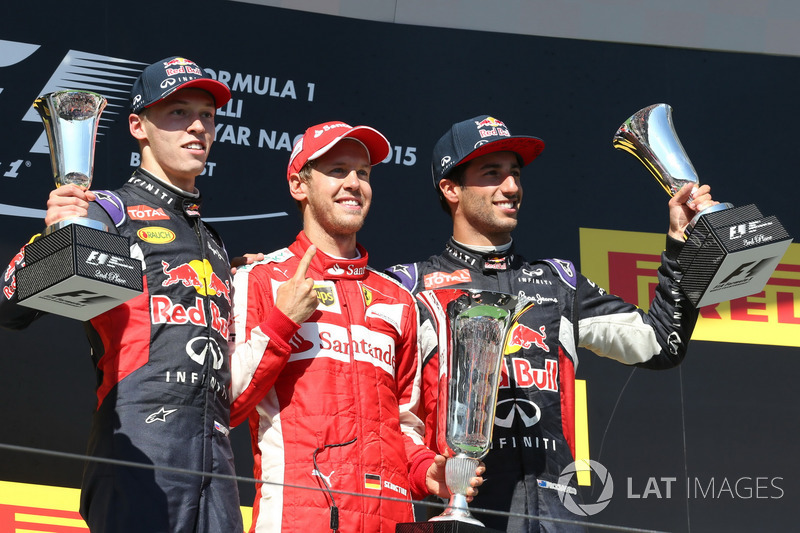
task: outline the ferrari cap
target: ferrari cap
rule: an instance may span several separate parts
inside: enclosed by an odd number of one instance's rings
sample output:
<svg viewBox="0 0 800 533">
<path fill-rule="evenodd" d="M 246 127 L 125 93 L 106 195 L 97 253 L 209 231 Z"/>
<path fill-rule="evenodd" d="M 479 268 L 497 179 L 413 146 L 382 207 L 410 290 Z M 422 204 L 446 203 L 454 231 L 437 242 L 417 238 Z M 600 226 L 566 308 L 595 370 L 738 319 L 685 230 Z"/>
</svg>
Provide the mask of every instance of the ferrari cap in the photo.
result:
<svg viewBox="0 0 800 533">
<path fill-rule="evenodd" d="M 321 157 L 340 141 L 344 139 L 352 139 L 361 143 L 367 150 L 371 165 L 375 165 L 381 162 L 388 156 L 391 149 L 389 142 L 379 131 L 367 126 L 357 126 L 353 127 L 343 122 L 337 121 L 332 121 L 313 126 L 308 128 L 300 139 L 296 142 L 291 155 L 287 171 L 287 178 L 294 173 L 298 173 L 307 162 Z"/>
</svg>

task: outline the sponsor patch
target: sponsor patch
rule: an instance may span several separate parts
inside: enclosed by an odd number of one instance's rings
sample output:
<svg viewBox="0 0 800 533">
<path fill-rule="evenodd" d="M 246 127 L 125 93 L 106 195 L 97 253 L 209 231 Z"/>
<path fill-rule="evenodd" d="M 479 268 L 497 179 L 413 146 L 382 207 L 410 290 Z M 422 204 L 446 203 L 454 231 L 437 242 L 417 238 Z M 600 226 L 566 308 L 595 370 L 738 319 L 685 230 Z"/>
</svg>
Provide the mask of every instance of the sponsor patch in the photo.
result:
<svg viewBox="0 0 800 533">
<path fill-rule="evenodd" d="M 364 300 L 365 306 L 369 307 L 372 303 L 373 299 L 372 292 L 369 288 L 361 284 L 361 288 Z"/>
<path fill-rule="evenodd" d="M 368 489 L 378 490 L 380 491 L 382 486 L 381 483 L 381 479 L 379 475 L 371 474 L 365 474 L 364 487 Z"/>
<path fill-rule="evenodd" d="M 146 242 L 153 244 L 165 244 L 173 242 L 175 240 L 176 236 L 174 232 L 166 228 L 155 226 L 151 227 L 143 228 L 137 231 L 137 237 Z"/>
<path fill-rule="evenodd" d="M 431 289 L 453 285 L 463 283 L 472 282 L 469 271 L 466 269 L 462 269 L 451 273 L 441 272 L 435 272 L 424 276 L 424 285 L 426 289 Z"/>
<path fill-rule="evenodd" d="M 163 211 L 163 208 L 156 208 L 145 205 L 137 205 L 135 206 L 129 206 L 126 208 L 128 216 L 133 220 L 169 220 L 169 216 Z"/>
<path fill-rule="evenodd" d="M 577 494 L 577 490 L 573 487 L 566 485 L 558 483 L 554 483 L 549 481 L 537 479 L 537 483 L 539 487 L 557 491 L 574 495 Z"/>
</svg>

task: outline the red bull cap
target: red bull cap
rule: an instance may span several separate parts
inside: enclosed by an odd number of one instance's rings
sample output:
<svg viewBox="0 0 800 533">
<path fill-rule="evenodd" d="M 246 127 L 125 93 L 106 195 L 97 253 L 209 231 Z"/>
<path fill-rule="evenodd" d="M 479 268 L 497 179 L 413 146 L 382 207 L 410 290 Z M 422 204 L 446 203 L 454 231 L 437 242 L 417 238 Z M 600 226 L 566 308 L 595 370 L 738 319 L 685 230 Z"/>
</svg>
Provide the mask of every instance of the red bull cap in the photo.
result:
<svg viewBox="0 0 800 533">
<path fill-rule="evenodd" d="M 295 145 L 291 154 L 287 171 L 287 179 L 293 174 L 299 172 L 306 163 L 322 156 L 340 141 L 346 138 L 356 140 L 364 146 L 368 153 L 371 165 L 375 165 L 383 161 L 389 154 L 391 148 L 388 140 L 379 131 L 367 126 L 359 126 L 353 127 L 343 122 L 337 121 L 332 121 L 309 127 Z"/>
<path fill-rule="evenodd" d="M 508 151 L 516 153 L 520 158 L 522 167 L 533 161 L 544 150 L 544 143 L 540 138 L 529 136 L 513 136 L 502 121 L 488 115 L 482 115 L 452 125 L 449 131 L 442 136 L 434 146 L 432 160 L 433 186 L 438 190 L 439 182 L 446 177 L 453 168 L 485 154 L 502 151 Z"/>
<path fill-rule="evenodd" d="M 134 83 L 132 88 L 130 97 L 131 113 L 137 114 L 180 89 L 191 88 L 203 89 L 210 93 L 214 99 L 217 108 L 222 107 L 231 99 L 231 93 L 227 85 L 210 77 L 205 71 L 192 61 L 183 57 L 173 56 L 164 59 L 146 67 Z"/>
</svg>

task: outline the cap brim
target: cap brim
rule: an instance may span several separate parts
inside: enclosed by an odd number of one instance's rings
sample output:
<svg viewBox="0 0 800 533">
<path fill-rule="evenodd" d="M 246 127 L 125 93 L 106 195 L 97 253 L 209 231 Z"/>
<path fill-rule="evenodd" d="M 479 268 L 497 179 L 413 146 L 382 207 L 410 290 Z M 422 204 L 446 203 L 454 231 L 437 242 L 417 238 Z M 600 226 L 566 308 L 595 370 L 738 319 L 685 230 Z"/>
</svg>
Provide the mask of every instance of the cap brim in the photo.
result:
<svg viewBox="0 0 800 533">
<path fill-rule="evenodd" d="M 213 96 L 217 108 L 224 106 L 231 98 L 231 91 L 225 84 L 213 79 L 207 78 L 197 78 L 199 79 L 192 80 L 180 86 L 179 89 L 190 88 L 196 88 L 208 91 Z"/>
<path fill-rule="evenodd" d="M 368 152 L 370 157 L 370 165 L 375 165 L 382 162 L 388 156 L 391 149 L 389 142 L 379 131 L 367 126 L 357 126 L 350 129 L 338 136 L 324 147 L 318 150 L 308 158 L 309 162 L 322 156 L 340 141 L 347 138 L 355 139 L 364 145 Z"/>
<path fill-rule="evenodd" d="M 513 136 L 509 137 L 503 137 L 480 145 L 458 162 L 455 166 L 465 163 L 485 154 L 503 151 L 515 152 L 522 159 L 522 166 L 527 165 L 540 155 L 544 148 L 544 141 L 538 138 L 530 136 Z"/>
<path fill-rule="evenodd" d="M 179 85 L 159 99 L 143 107 L 148 108 L 178 91 L 183 89 L 192 88 L 205 90 L 211 94 L 215 102 L 215 107 L 220 108 L 226 104 L 231 98 L 231 93 L 229 88 L 225 84 L 210 78 L 198 78 Z"/>
</svg>

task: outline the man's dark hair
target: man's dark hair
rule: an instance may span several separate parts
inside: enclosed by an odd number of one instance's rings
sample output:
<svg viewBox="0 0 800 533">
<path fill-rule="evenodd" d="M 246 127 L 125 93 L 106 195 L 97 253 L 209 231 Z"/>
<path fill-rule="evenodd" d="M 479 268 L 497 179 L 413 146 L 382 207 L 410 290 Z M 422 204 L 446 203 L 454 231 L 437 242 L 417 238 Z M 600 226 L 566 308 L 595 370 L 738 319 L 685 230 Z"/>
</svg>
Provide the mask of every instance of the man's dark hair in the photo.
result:
<svg viewBox="0 0 800 533">
<path fill-rule="evenodd" d="M 469 163 L 465 163 L 455 167 L 446 174 L 442 179 L 448 179 L 460 187 L 463 186 L 465 171 Z M 452 217 L 451 207 L 445 198 L 437 183 L 437 191 L 440 204 L 444 212 Z"/>
</svg>

